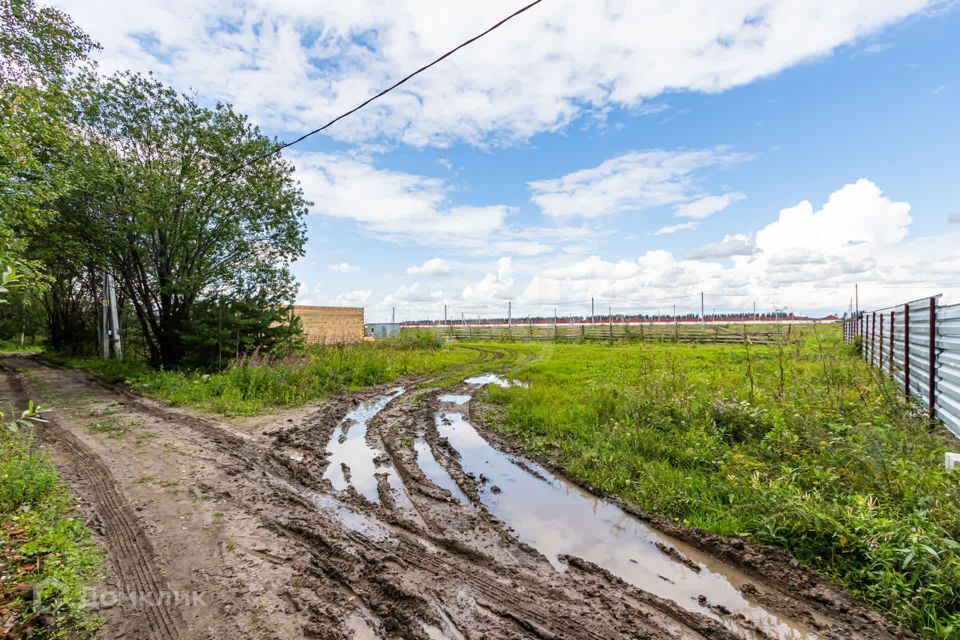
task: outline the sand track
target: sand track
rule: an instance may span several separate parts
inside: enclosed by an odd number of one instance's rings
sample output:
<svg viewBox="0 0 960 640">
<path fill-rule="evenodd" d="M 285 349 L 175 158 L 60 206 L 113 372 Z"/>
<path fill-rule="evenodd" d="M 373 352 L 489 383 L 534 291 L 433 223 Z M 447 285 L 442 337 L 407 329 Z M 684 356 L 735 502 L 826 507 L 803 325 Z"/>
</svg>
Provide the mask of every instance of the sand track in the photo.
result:
<svg viewBox="0 0 960 640">
<path fill-rule="evenodd" d="M 106 614 L 105 637 L 121 637 L 132 624 L 137 638 L 213 637 L 434 638 L 896 638 L 911 637 L 820 576 L 795 565 L 786 554 L 737 539 L 724 539 L 644 516 L 573 485 L 541 461 L 526 458 L 507 441 L 471 419 L 475 384 L 440 393 L 390 386 L 344 396 L 304 411 L 301 420 L 244 427 L 165 406 L 77 371 L 55 368 L 31 358 L 6 359 L 6 386 L 21 405 L 29 396 L 61 409 L 45 436 L 91 517 L 100 522 L 109 562 L 105 581 L 119 591 L 198 590 L 202 605 L 135 608 Z M 121 438 L 92 433 L 89 426 L 109 410 L 114 421 L 133 426 Z M 493 352 L 483 351 L 477 358 L 495 359 Z"/>
</svg>

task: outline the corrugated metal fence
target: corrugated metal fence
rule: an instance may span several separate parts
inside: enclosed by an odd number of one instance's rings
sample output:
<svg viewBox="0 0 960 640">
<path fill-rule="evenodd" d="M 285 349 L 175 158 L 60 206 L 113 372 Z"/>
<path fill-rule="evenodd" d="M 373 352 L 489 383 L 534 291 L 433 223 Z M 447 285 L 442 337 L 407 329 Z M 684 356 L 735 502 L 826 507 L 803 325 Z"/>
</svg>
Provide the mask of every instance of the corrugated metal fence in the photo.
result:
<svg viewBox="0 0 960 640">
<path fill-rule="evenodd" d="M 849 342 L 861 338 L 861 353 L 866 360 L 894 378 L 907 397 L 916 399 L 927 411 L 930 418 L 938 418 L 956 435 L 960 438 L 960 304 L 942 305 L 938 295 L 874 311 L 861 312 L 858 316 L 844 322 L 844 337 Z"/>
</svg>

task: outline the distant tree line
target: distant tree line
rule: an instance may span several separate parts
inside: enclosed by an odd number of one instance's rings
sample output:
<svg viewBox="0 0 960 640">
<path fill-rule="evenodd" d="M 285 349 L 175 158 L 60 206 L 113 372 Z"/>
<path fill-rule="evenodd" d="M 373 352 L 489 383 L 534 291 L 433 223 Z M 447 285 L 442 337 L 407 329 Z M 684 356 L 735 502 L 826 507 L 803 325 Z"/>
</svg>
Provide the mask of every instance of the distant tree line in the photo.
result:
<svg viewBox="0 0 960 640">
<path fill-rule="evenodd" d="M 0 270 L 14 272 L 38 285 L 5 292 L 0 305 L 0 340 L 28 331 L 43 335 L 53 349 L 81 354 L 96 350 L 104 271 L 115 276 L 126 342 L 155 367 L 210 366 L 228 355 L 258 347 L 273 350 L 298 337 L 300 331 L 290 312 L 296 286 L 290 270 L 291 262 L 304 254 L 305 230 L 303 219 L 308 207 L 290 164 L 277 154 L 247 165 L 277 145 L 228 104 L 203 105 L 150 77 L 126 72 L 102 78 L 90 57 L 97 47 L 63 12 L 25 0 L 0 0 Z"/>
</svg>

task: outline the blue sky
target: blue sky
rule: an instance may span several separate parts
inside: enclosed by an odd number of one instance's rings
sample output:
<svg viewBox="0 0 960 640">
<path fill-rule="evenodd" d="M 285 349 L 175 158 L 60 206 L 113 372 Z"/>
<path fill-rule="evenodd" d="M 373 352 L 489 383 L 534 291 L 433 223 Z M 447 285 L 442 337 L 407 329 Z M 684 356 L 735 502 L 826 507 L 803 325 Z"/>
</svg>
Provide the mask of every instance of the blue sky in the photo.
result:
<svg viewBox="0 0 960 640">
<path fill-rule="evenodd" d="M 696 310 L 703 290 L 708 310 L 786 307 L 799 311 L 843 312 L 857 282 L 864 306 L 892 303 L 938 292 L 960 301 L 960 241 L 960 11 L 950 3 L 915 0 L 708 3 L 693 0 L 591 3 L 548 0 L 451 61 L 438 65 L 395 94 L 287 153 L 314 205 L 308 220 L 308 254 L 295 268 L 304 304 L 363 304 L 370 319 L 441 317 L 446 303 L 451 316 L 504 313 L 509 299 L 517 314 L 587 313 L 592 296 L 599 309 L 619 311 Z M 284 139 L 315 127 L 514 9 L 519 3 L 499 1 L 464 7 L 424 0 L 389 3 L 260 2 L 152 3 L 133 0 L 107 16 L 87 0 L 60 2 L 102 45 L 101 69 L 151 70 L 179 89 L 231 101 L 272 134 Z"/>
</svg>

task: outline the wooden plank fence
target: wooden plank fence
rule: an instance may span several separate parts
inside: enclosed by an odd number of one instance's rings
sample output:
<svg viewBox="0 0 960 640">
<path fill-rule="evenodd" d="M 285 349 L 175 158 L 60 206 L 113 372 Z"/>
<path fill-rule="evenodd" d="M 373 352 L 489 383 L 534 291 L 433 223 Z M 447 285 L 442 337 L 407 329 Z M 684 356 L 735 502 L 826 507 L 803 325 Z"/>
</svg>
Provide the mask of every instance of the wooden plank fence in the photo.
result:
<svg viewBox="0 0 960 640">
<path fill-rule="evenodd" d="M 452 340 L 479 341 L 599 342 L 638 341 L 660 342 L 742 344 L 747 340 L 752 344 L 781 344 L 791 338 L 795 331 L 792 325 L 751 325 L 692 323 L 630 323 L 604 322 L 606 323 L 548 324 L 477 325 L 465 324 L 455 324 L 409 327 L 404 328 L 405 332 L 433 332 Z"/>
</svg>

